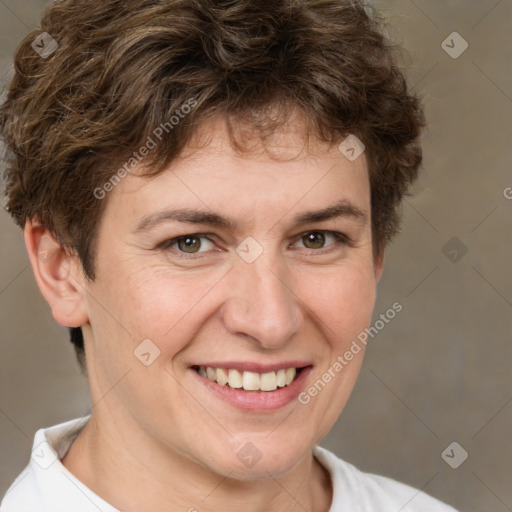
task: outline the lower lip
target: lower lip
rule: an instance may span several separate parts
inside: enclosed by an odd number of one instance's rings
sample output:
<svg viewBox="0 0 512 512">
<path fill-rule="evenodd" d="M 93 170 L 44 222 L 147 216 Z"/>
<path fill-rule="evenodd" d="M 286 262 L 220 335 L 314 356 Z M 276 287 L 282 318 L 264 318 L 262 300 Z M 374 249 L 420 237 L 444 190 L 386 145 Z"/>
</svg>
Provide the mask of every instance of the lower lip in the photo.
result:
<svg viewBox="0 0 512 512">
<path fill-rule="evenodd" d="M 207 390 L 233 406 L 245 411 L 258 412 L 272 412 L 282 408 L 294 401 L 299 395 L 312 368 L 313 367 L 309 366 L 302 369 L 299 375 L 293 380 L 291 384 L 282 388 L 278 388 L 274 391 L 242 391 L 232 388 L 227 385 L 223 386 L 205 377 L 201 376 L 198 372 L 191 368 L 189 369 Z"/>
</svg>

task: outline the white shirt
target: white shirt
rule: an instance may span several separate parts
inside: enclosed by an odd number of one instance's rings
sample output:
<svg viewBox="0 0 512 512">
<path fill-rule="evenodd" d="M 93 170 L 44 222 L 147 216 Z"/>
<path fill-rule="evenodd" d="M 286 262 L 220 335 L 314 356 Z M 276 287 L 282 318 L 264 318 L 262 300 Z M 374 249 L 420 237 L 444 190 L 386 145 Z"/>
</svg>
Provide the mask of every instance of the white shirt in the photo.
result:
<svg viewBox="0 0 512 512">
<path fill-rule="evenodd" d="M 0 512 L 120 512 L 89 489 L 64 467 L 60 461 L 90 417 L 86 416 L 37 431 L 35 435 L 31 459 L 27 466 L 9 488 L 0 506 Z M 386 477 L 362 472 L 352 465 L 340 459 L 333 453 L 317 445 L 313 451 L 315 457 L 327 470 L 331 477 L 333 488 L 333 498 L 329 512 L 456 512 L 455 509 L 409 486 Z"/>
</svg>

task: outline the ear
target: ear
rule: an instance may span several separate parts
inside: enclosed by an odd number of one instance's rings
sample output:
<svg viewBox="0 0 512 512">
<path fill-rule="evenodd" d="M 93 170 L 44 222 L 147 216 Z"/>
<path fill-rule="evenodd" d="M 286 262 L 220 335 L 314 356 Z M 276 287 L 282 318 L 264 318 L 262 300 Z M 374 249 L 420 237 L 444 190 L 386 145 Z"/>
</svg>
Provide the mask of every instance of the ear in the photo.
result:
<svg viewBox="0 0 512 512">
<path fill-rule="evenodd" d="M 50 306 L 54 319 L 61 325 L 69 327 L 80 327 L 88 321 L 88 317 L 84 299 L 85 293 L 84 283 L 85 279 L 77 257 L 69 254 L 64 250 L 50 231 L 41 225 L 38 219 L 26 220 L 24 228 L 24 238 L 35 279 L 42 294 Z"/>
<path fill-rule="evenodd" d="M 383 252 L 375 259 L 374 264 L 374 270 L 375 276 L 377 283 L 378 283 L 382 275 L 384 267 L 384 252 Z"/>
</svg>

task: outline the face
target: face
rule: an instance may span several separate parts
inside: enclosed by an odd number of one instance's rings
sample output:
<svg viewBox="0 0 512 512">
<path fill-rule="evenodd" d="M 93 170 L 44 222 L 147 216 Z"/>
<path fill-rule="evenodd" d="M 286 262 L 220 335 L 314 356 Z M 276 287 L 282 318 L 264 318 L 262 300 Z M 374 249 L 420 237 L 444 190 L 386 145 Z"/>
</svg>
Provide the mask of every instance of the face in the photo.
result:
<svg viewBox="0 0 512 512">
<path fill-rule="evenodd" d="M 272 139 L 274 158 L 264 151 L 242 156 L 232 150 L 223 124 L 216 120 L 206 127 L 215 135 L 207 146 L 189 151 L 154 179 L 127 175 L 108 195 L 106 208 L 99 227 L 95 280 L 84 295 L 89 321 L 84 330 L 93 403 L 101 399 L 105 406 L 96 413 L 120 425 L 120 432 L 134 432 L 138 439 L 158 445 L 162 453 L 175 454 L 210 470 L 242 479 L 282 475 L 294 468 L 329 431 L 345 405 L 357 377 L 365 350 L 358 353 L 340 369 L 332 366 L 347 352 L 359 333 L 370 324 L 380 269 L 372 257 L 369 180 L 364 155 L 351 162 L 335 146 L 313 145 L 306 151 L 300 136 L 284 132 Z"/>
</svg>

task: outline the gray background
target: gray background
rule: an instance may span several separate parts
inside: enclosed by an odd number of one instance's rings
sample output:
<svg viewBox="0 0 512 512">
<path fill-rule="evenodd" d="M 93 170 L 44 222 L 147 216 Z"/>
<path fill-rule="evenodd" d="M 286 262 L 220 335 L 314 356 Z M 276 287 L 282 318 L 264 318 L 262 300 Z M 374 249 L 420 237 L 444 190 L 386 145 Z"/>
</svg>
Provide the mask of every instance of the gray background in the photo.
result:
<svg viewBox="0 0 512 512">
<path fill-rule="evenodd" d="M 512 203 L 503 192 L 512 185 L 512 87 L 511 0 L 394 0 L 377 2 L 391 25 L 393 38 L 406 47 L 410 55 L 406 63 L 411 84 L 423 95 L 430 126 L 424 136 L 425 161 L 422 176 L 404 205 L 403 232 L 388 250 L 385 272 L 380 284 L 375 319 L 397 300 L 405 307 L 371 342 L 357 386 L 342 415 L 322 444 L 363 470 L 387 475 L 422 489 L 464 511 L 490 510 L 497 512 L 512 510 L 512 407 L 511 336 L 512 274 L 509 269 L 512 244 Z M 27 463 L 35 430 L 89 413 L 90 406 L 86 381 L 80 374 L 65 328 L 56 325 L 32 275 L 21 234 L 8 215 L 1 210 L 0 320 L 1 332 L 0 383 L 0 495 Z M 45 1 L 0 0 L 0 64 L 3 82 L 14 49 L 27 31 L 35 26 Z M 451 442 L 457 441 L 470 455 L 458 469 L 449 468 L 440 455 Z M 440 45 L 455 30 L 469 43 L 469 48 L 455 60 Z"/>
</svg>

